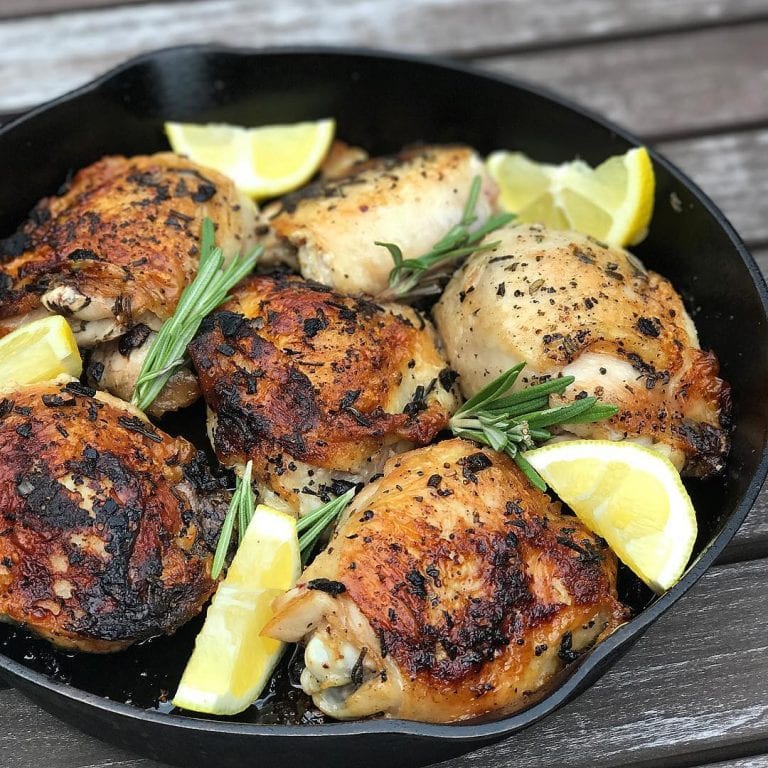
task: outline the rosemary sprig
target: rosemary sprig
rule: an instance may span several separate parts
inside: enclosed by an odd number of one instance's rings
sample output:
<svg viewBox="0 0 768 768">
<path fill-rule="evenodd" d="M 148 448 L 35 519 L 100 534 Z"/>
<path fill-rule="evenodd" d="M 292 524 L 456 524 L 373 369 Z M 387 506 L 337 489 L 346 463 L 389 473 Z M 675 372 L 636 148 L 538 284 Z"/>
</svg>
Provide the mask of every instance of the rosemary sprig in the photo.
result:
<svg viewBox="0 0 768 768">
<path fill-rule="evenodd" d="M 302 562 L 305 562 L 314 547 L 316 540 L 329 524 L 338 518 L 355 494 L 355 488 L 350 488 L 346 492 L 326 503 L 297 521 L 297 532 L 299 536 L 299 543 L 302 556 Z"/>
<path fill-rule="evenodd" d="M 440 278 L 445 272 L 445 266 L 452 261 L 468 256 L 475 252 L 493 249 L 498 245 L 498 241 L 480 245 L 481 240 L 487 235 L 505 225 L 516 217 L 513 213 L 494 214 L 481 226 L 471 233 L 469 227 L 478 219 L 475 210 L 481 187 L 481 176 L 475 176 L 470 191 L 460 222 L 452 228 L 426 253 L 414 259 L 404 259 L 401 248 L 393 243 L 376 241 L 375 244 L 388 250 L 395 264 L 389 275 L 389 287 L 376 297 L 380 301 L 412 299 L 440 292 Z"/>
<path fill-rule="evenodd" d="M 255 508 L 255 501 L 251 485 L 252 467 L 252 461 L 248 460 L 242 476 L 237 478 L 236 485 L 223 523 L 214 557 L 212 568 L 212 578 L 216 580 L 221 572 L 230 546 L 233 531 L 236 521 L 238 526 L 238 541 L 242 541 L 246 530 L 253 516 Z"/>
<path fill-rule="evenodd" d="M 562 424 L 589 423 L 609 418 L 619 411 L 615 406 L 598 402 L 597 397 L 586 397 L 565 405 L 547 409 L 550 393 L 561 393 L 576 379 L 572 376 L 564 376 L 508 394 L 526 363 L 520 363 L 502 374 L 462 405 L 448 423 L 454 436 L 467 438 L 508 454 L 518 465 L 535 487 L 546 491 L 546 483 L 525 458 L 524 452 L 551 438 L 552 434 L 547 428 Z"/>
<path fill-rule="evenodd" d="M 132 397 L 132 404 L 145 411 L 153 402 L 173 374 L 186 363 L 186 346 L 191 342 L 204 318 L 229 298 L 228 292 L 253 269 L 263 248 L 258 246 L 245 256 L 237 255 L 225 268 L 223 250 L 214 244 L 214 223 L 207 216 L 202 223 L 199 265 L 196 277 L 183 291 L 173 315 L 165 321 L 153 342 L 142 366 Z"/>
<path fill-rule="evenodd" d="M 253 518 L 255 507 L 255 500 L 251 485 L 252 469 L 252 461 L 248 460 L 242 477 L 238 477 L 235 489 L 223 523 L 212 566 L 212 578 L 217 579 L 221 572 L 231 543 L 233 531 L 236 523 L 238 530 L 238 543 L 244 539 L 247 528 Z M 296 527 L 303 564 L 305 563 L 319 536 L 341 513 L 355 494 L 355 488 L 351 488 L 340 496 L 324 504 L 298 521 Z"/>
</svg>

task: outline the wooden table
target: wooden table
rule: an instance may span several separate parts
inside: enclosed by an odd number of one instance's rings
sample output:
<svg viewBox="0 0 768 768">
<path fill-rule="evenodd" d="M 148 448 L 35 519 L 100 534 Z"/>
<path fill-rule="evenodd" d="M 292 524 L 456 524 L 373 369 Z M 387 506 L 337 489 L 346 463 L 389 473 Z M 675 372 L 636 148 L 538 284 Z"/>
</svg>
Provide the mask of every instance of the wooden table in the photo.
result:
<svg viewBox="0 0 768 768">
<path fill-rule="evenodd" d="M 632 128 L 688 172 L 727 213 L 764 270 L 768 269 L 768 0 L 333 0 L 207 0 L 145 3 L 140 0 L 0 0 L 0 113 L 15 113 L 82 83 L 112 65 L 140 51 L 178 43 L 211 41 L 250 46 L 302 43 L 353 44 L 445 55 L 543 84 Z M 552 766 L 591 768 L 607 766 L 701 766 L 737 768 L 768 767 L 768 616 L 768 487 L 764 489 L 748 519 L 715 568 L 596 685 L 570 705 L 508 741 L 445 764 L 453 767 Z M 160 764 L 109 746 L 63 725 L 9 687 L 0 691 L 0 762 L 8 768 L 98 768 L 159 768 Z"/>
</svg>

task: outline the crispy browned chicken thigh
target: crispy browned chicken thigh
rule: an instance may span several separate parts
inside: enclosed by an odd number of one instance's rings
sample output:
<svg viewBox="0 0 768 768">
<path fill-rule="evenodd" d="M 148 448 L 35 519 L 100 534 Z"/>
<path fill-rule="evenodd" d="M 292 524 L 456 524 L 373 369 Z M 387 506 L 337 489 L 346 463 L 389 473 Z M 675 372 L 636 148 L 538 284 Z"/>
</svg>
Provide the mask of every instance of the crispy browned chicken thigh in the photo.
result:
<svg viewBox="0 0 768 768">
<path fill-rule="evenodd" d="M 41 200 L 15 235 L 0 242 L 0 335 L 29 320 L 54 312 L 67 318 L 81 347 L 92 347 L 121 336 L 140 323 L 155 330 L 173 313 L 181 293 L 196 274 L 201 223 L 206 215 L 215 222 L 217 243 L 228 257 L 253 244 L 256 210 L 251 200 L 237 191 L 231 179 L 169 152 L 150 156 L 108 156 L 79 171 L 59 195 Z M 115 347 L 99 350 L 97 362 L 105 376 L 98 386 L 125 395 L 112 379 L 134 383 L 141 366 L 120 356 Z M 189 392 L 169 387 L 164 398 L 166 404 L 176 408 L 189 403 Z"/>
<path fill-rule="evenodd" d="M 518 386 L 560 375 L 574 375 L 575 383 L 561 396 L 553 396 L 551 405 L 589 394 L 619 407 L 618 415 L 607 421 L 569 426 L 569 431 L 582 437 L 634 440 L 655 447 L 688 475 L 705 476 L 721 471 L 729 447 L 730 386 L 718 377 L 719 365 L 714 352 L 701 350 L 696 329 L 678 293 L 667 279 L 647 269 L 628 251 L 604 245 L 575 232 L 555 231 L 534 225 L 504 228 L 490 236 L 500 244 L 492 250 L 475 254 L 455 273 L 434 311 L 436 324 L 465 396 L 469 397 L 509 367 L 526 362 Z"/>
<path fill-rule="evenodd" d="M 450 440 L 390 458 L 381 477 L 358 494 L 326 548 L 303 573 L 297 587 L 275 601 L 275 616 L 263 632 L 271 637 L 306 644 L 301 685 L 327 715 L 343 719 L 382 713 L 386 716 L 436 722 L 452 722 L 492 711 L 520 709 L 565 663 L 619 625 L 628 614 L 616 597 L 616 558 L 601 541 L 532 486 L 508 457 L 463 440 Z"/>
<path fill-rule="evenodd" d="M 460 221 L 474 177 L 479 175 L 484 182 L 476 206 L 477 227 L 486 221 L 495 203 L 497 188 L 485 171 L 482 161 L 474 150 L 465 146 L 429 146 L 403 151 L 394 157 L 378 158 L 352 166 L 342 177 L 313 184 L 283 199 L 276 214 L 268 218 L 269 233 L 265 257 L 298 264 L 302 275 L 346 293 L 377 295 L 386 288 L 393 263 L 388 251 L 375 242 L 395 242 L 400 246 L 405 259 L 418 257 L 427 251 Z"/>
<path fill-rule="evenodd" d="M 241 250 L 252 236 L 253 204 L 238 193 L 230 179 L 170 152 L 149 156 L 108 156 L 79 171 L 59 195 L 41 200 L 17 233 L 0 244 L 3 293 L 0 302 L 0 325 L 15 325 L 26 315 L 44 309 L 68 317 L 81 347 L 119 336 L 140 321 L 154 328 L 173 313 L 181 292 L 196 272 L 202 218 L 209 216 L 217 226 L 217 242 L 227 255 Z"/>
<path fill-rule="evenodd" d="M 173 438 L 154 428 L 137 410 L 105 393 L 96 392 L 65 376 L 58 381 L 1 393 L 0 397 L 0 616 L 25 626 L 59 646 L 93 652 L 114 651 L 151 636 L 170 633 L 199 612 L 216 586 L 210 575 L 213 554 L 228 500 L 209 473 L 204 458 L 183 438 Z"/>
<path fill-rule="evenodd" d="M 412 309 L 395 305 L 379 306 L 370 301 L 343 296 L 326 287 L 297 278 L 253 276 L 234 289 L 232 300 L 204 324 L 202 332 L 188 348 L 210 413 L 209 432 L 217 457 L 227 466 L 242 466 L 251 458 L 262 499 L 302 515 L 337 491 L 333 481 L 359 482 L 377 473 L 391 452 L 430 442 L 447 423 L 458 402 L 453 390 L 453 378 L 438 347 L 431 325 Z"/>
</svg>

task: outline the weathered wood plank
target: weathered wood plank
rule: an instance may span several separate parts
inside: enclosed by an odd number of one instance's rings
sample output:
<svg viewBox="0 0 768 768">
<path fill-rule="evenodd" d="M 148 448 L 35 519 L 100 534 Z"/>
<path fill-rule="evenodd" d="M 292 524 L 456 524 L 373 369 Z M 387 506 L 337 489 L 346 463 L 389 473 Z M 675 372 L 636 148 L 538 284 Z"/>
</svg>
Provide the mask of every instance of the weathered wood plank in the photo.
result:
<svg viewBox="0 0 768 768">
<path fill-rule="evenodd" d="M 768 482 L 763 487 L 752 509 L 741 527 L 720 557 L 720 562 L 727 562 L 744 561 L 768 555 Z"/>
<path fill-rule="evenodd" d="M 751 252 L 757 263 L 764 275 L 768 274 L 768 247 L 759 247 L 757 248 L 753 248 Z"/>
<path fill-rule="evenodd" d="M 743 758 L 723 761 L 715 763 L 709 763 L 701 768 L 768 768 L 768 754 L 762 754 Z"/>
<path fill-rule="evenodd" d="M 10 110 L 42 101 L 83 82 L 131 55 L 163 45 L 216 40 L 233 45 L 330 44 L 393 48 L 421 53 L 436 52 L 476 56 L 483 52 L 528 49 L 581 40 L 590 43 L 567 51 L 531 54 L 488 62 L 502 71 L 513 71 L 567 92 L 613 114 L 623 115 L 621 97 L 607 91 L 625 88 L 617 80 L 620 74 L 646 89 L 649 82 L 663 93 L 676 92 L 676 107 L 647 114 L 642 96 L 633 94 L 631 104 L 639 116 L 628 121 L 637 128 L 658 133 L 684 125 L 692 108 L 698 125 L 706 116 L 701 105 L 708 102 L 717 116 L 723 108 L 729 116 L 763 114 L 767 111 L 757 82 L 753 91 L 739 77 L 744 73 L 748 84 L 760 69 L 759 24 L 753 33 L 737 27 L 594 46 L 591 42 L 636 34 L 749 19 L 768 13 L 767 0 L 648 0 L 642 3 L 591 0 L 532 3 L 522 0 L 420 0 L 408 4 L 392 0 L 312 0 L 272 3 L 243 0 L 204 0 L 185 4 L 182 14 L 175 3 L 153 3 L 6 21 L 0 29 L 0 108 Z M 650 66 L 655 80 L 643 75 Z M 727 95 L 725 108 L 719 103 Z"/>
<path fill-rule="evenodd" d="M 149 0 L 89 0 L 2 0 L 0 7 L 0 19 L 67 12 L 124 5 L 145 3 Z M 174 0 L 165 0 L 166 3 Z"/>
<path fill-rule="evenodd" d="M 484 68 L 543 84 L 645 135 L 676 134 L 705 129 L 710 130 L 752 121 L 762 121 L 768 119 L 768 58 L 765 54 L 765 42 L 768 37 L 768 23 L 755 23 L 739 27 L 708 30 L 561 50 L 484 59 L 481 63 Z"/>
<path fill-rule="evenodd" d="M 742 237 L 748 242 L 762 244 L 768 243 L 768 128 L 693 139 L 658 143 L 658 149 L 690 175 L 712 198 L 726 214 Z"/>
<path fill-rule="evenodd" d="M 713 568 L 680 604 L 657 623 L 624 659 L 581 698 L 528 730 L 496 746 L 485 748 L 467 757 L 441 764 L 445 768 L 471 768 L 475 766 L 529 768 L 557 765 L 562 768 L 606 768 L 619 765 L 689 765 L 727 759 L 727 750 L 764 739 L 768 731 L 768 637 L 756 617 L 768 612 L 768 594 L 763 586 L 768 576 L 768 560 Z M 80 734 L 35 707 L 14 690 L 0 691 L 0 730 L 8 768 L 35 768 L 55 754 L 57 768 L 98 768 L 109 765 L 124 768 L 159 768 L 159 763 L 138 759 Z M 755 768 L 759 763 L 735 763 L 727 768 Z"/>
</svg>

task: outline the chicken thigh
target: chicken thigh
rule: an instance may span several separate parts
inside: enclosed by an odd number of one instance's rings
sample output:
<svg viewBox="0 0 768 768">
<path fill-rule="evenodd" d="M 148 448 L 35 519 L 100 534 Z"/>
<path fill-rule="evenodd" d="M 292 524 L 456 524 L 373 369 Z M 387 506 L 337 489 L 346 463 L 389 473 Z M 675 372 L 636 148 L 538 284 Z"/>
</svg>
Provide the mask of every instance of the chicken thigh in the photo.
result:
<svg viewBox="0 0 768 768">
<path fill-rule="evenodd" d="M 4 619 L 22 625 L 62 647 L 93 652 L 116 651 L 145 638 L 174 631 L 200 611 L 216 586 L 210 574 L 213 555 L 229 498 L 210 475 L 203 455 L 184 439 L 173 438 L 153 428 L 137 410 L 111 396 L 86 387 L 65 376 L 54 382 L 3 392 L 0 401 L 0 614 Z"/>
<path fill-rule="evenodd" d="M 153 331 L 146 325 L 141 322 L 117 339 L 105 342 L 99 345 L 92 351 L 86 371 L 86 377 L 89 384 L 95 388 L 104 390 L 126 401 L 130 401 L 144 362 L 157 335 L 157 331 Z M 148 415 L 158 418 L 168 411 L 174 411 L 189 406 L 199 398 L 200 392 L 197 378 L 189 366 L 184 366 L 174 373 L 147 410 Z"/>
<path fill-rule="evenodd" d="M 345 176 L 311 185 L 283 199 L 268 223 L 270 233 L 266 241 L 265 259 L 281 260 L 295 265 L 296 259 L 304 277 L 330 286 L 343 293 L 377 295 L 386 289 L 393 263 L 388 251 L 375 242 L 395 242 L 400 246 L 404 259 L 415 258 L 426 252 L 460 221 L 474 177 L 480 176 L 483 182 L 476 208 L 477 217 L 476 227 L 484 223 L 492 212 L 497 190 L 475 150 L 462 146 L 433 146 L 404 151 L 395 157 L 374 159 L 357 165 Z"/>
<path fill-rule="evenodd" d="M 79 171 L 58 195 L 41 200 L 17 232 L 0 243 L 0 335 L 25 322 L 52 312 L 67 317 L 80 347 L 91 347 L 123 335 L 139 323 L 156 330 L 174 311 L 181 292 L 196 274 L 202 218 L 210 217 L 216 225 L 216 238 L 227 257 L 253 244 L 256 213 L 253 202 L 238 192 L 229 178 L 169 152 L 150 156 L 106 157 Z M 122 359 L 110 360 L 102 350 L 99 362 L 108 368 L 114 364 L 125 375 L 132 374 L 131 391 L 139 368 L 126 368 Z M 180 407 L 170 389 L 163 397 L 167 405 Z M 109 350 L 110 357 L 119 354 L 115 348 Z M 124 389 L 111 390 L 124 395 Z M 110 384 L 109 376 L 102 387 Z"/>
<path fill-rule="evenodd" d="M 362 481 L 379 471 L 391 452 L 431 441 L 446 425 L 458 402 L 453 390 L 454 378 L 437 346 L 434 330 L 414 309 L 395 305 L 382 307 L 364 299 L 342 296 L 326 287 L 291 277 L 250 277 L 234 290 L 232 300 L 204 324 L 202 331 L 188 348 L 210 413 L 209 432 L 218 459 L 227 466 L 242 466 L 250 459 L 263 500 L 302 515 L 337 493 L 340 480 L 347 484 Z"/>
<path fill-rule="evenodd" d="M 155 329 L 173 312 L 181 292 L 196 272 L 202 218 L 209 216 L 217 226 L 217 242 L 227 255 L 240 251 L 251 238 L 255 214 L 253 203 L 238 193 L 230 179 L 170 152 L 150 156 L 106 157 L 79 171 L 59 195 L 41 200 L 18 232 L 0 243 L 0 283 L 5 287 L 0 297 L 0 325 L 15 325 L 19 318 L 40 308 L 68 317 L 80 345 L 87 347 L 125 332 L 140 321 Z"/>
<path fill-rule="evenodd" d="M 718 377 L 719 367 L 715 354 L 700 348 L 696 329 L 679 295 L 668 280 L 646 268 L 631 253 L 573 232 L 553 231 L 534 225 L 504 228 L 491 236 L 500 243 L 492 250 L 475 254 L 455 273 L 433 313 L 452 367 L 459 373 L 461 390 L 468 398 L 510 366 L 526 362 L 518 387 L 562 375 L 574 375 L 575 383 L 561 396 L 552 396 L 551 405 L 590 395 L 619 407 L 619 413 L 608 421 L 568 426 L 568 431 L 582 437 L 635 440 L 656 448 L 688 475 L 704 477 L 722 470 L 729 445 L 730 386 Z"/>
<path fill-rule="evenodd" d="M 306 643 L 301 685 L 322 711 L 340 720 L 382 713 L 388 717 L 447 723 L 495 711 L 509 712 L 526 706 L 537 691 L 569 661 L 617 627 L 628 616 L 616 593 L 617 560 L 603 542 L 531 485 L 508 457 L 456 438 L 394 457 L 386 465 L 383 477 L 366 487 L 354 500 L 327 547 L 303 573 L 297 586 L 274 602 L 275 615 L 263 634 L 285 641 Z"/>
</svg>

